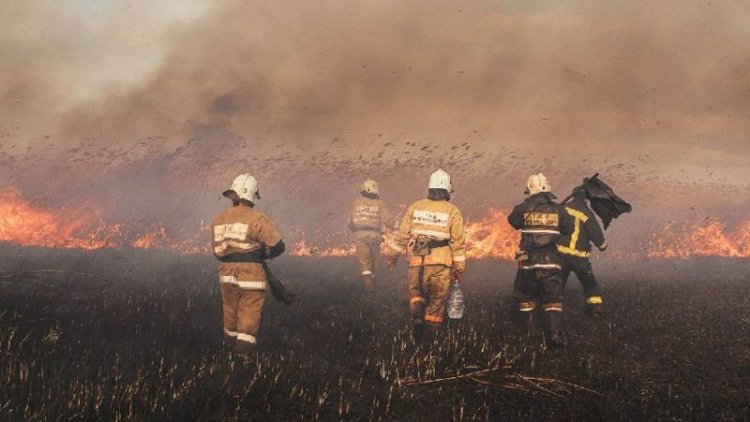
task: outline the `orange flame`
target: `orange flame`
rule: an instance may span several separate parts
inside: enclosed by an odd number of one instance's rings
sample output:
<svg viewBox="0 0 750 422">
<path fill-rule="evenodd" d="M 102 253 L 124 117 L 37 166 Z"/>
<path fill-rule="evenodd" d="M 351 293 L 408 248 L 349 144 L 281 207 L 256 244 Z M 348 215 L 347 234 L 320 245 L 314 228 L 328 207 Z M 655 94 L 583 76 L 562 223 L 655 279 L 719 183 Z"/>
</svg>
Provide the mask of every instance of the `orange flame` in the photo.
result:
<svg viewBox="0 0 750 422">
<path fill-rule="evenodd" d="M 206 253 L 209 249 L 204 238 L 207 228 L 202 223 L 197 233 L 185 239 L 178 240 L 172 239 L 162 224 L 157 224 L 155 229 L 145 230 L 122 223 L 107 224 L 102 218 L 100 210 L 91 204 L 85 204 L 75 208 L 44 209 L 37 207 L 25 200 L 17 189 L 11 187 L 0 190 L 0 242 L 14 243 L 23 246 L 36 246 L 52 248 L 74 248 L 88 250 L 119 247 L 148 248 L 155 248 L 190 254 Z"/>
<path fill-rule="evenodd" d="M 661 234 L 655 234 L 647 256 L 651 258 L 679 258 L 684 259 L 697 256 L 742 257 L 750 257 L 750 220 L 746 220 L 737 225 L 735 229 L 730 231 L 725 223 L 709 219 L 702 222 L 688 225 L 671 223 L 666 226 Z"/>
</svg>

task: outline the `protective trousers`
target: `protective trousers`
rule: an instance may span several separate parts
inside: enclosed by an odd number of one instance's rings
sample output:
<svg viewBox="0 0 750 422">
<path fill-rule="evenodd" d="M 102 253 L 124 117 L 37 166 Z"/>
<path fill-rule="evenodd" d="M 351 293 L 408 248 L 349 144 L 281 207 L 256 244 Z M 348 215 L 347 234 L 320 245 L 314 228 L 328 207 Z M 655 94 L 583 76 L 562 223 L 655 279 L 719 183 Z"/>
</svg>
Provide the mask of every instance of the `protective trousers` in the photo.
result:
<svg viewBox="0 0 750 422">
<path fill-rule="evenodd" d="M 359 265 L 360 273 L 363 276 L 368 275 L 372 275 L 375 268 L 375 263 L 379 253 L 380 242 L 380 238 L 373 239 L 357 239 L 355 242 L 356 253 Z"/>
<path fill-rule="evenodd" d="M 427 323 L 428 330 L 434 330 L 443 322 L 446 311 L 446 304 L 451 278 L 451 268 L 443 265 L 426 265 L 419 267 L 408 267 L 408 277 L 410 312 L 413 324 Z"/>
<path fill-rule="evenodd" d="M 562 272 L 562 277 L 563 289 L 565 286 L 572 271 L 575 274 L 582 286 L 587 305 L 597 305 L 602 303 L 602 298 L 599 286 L 593 272 L 592 266 L 589 260 L 585 258 L 581 258 L 563 255 L 564 257 Z"/>
<path fill-rule="evenodd" d="M 244 289 L 234 283 L 220 282 L 223 304 L 223 322 L 225 338 L 229 341 L 236 340 L 235 351 L 242 353 L 249 350 L 256 344 L 258 332 L 260 325 L 262 308 L 265 300 L 265 290 L 254 290 Z"/>
<path fill-rule="evenodd" d="M 540 303 L 545 312 L 562 312 L 563 308 L 563 286 L 561 276 L 561 271 L 558 269 L 549 269 L 535 268 L 527 269 L 519 268 L 514 285 L 514 292 L 520 312 L 533 312 Z"/>
</svg>

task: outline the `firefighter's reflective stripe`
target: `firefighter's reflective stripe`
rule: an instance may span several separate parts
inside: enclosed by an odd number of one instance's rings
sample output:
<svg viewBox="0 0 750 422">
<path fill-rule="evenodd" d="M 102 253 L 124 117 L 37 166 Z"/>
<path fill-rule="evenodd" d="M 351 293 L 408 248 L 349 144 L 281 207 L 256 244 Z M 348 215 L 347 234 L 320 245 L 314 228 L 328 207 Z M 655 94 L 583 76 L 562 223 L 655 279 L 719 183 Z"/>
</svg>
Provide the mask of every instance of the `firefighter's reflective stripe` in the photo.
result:
<svg viewBox="0 0 750 422">
<path fill-rule="evenodd" d="M 520 268 L 525 269 L 561 269 L 561 265 L 557 264 L 532 264 L 534 265 L 529 265 L 523 266 Z"/>
<path fill-rule="evenodd" d="M 602 298 L 601 296 L 591 296 L 586 299 L 586 303 L 589 304 L 593 305 L 594 304 L 601 304 L 603 303 Z"/>
<path fill-rule="evenodd" d="M 242 341 L 250 343 L 256 343 L 256 337 L 252 335 L 243 333 L 238 333 L 237 338 L 238 341 Z"/>
<path fill-rule="evenodd" d="M 607 241 L 605 241 L 600 245 L 597 247 L 601 250 L 605 250 L 608 246 L 608 245 Z"/>
<path fill-rule="evenodd" d="M 558 245 L 557 250 L 561 253 L 569 255 L 583 258 L 587 258 L 591 256 L 590 252 L 580 251 L 566 246 Z M 577 222 L 576 225 L 577 227 Z"/>
<path fill-rule="evenodd" d="M 566 212 L 574 218 L 574 231 L 571 235 L 571 239 L 568 246 L 558 245 L 557 249 L 560 253 L 583 258 L 591 257 L 589 252 L 576 249 L 577 244 L 581 233 L 581 223 L 585 223 L 588 219 L 588 216 L 581 212 L 570 207 L 566 207 Z"/>
<path fill-rule="evenodd" d="M 443 322 L 444 318 L 441 316 L 429 315 L 425 315 L 424 318 L 424 320 L 428 322 L 439 323 Z"/>
<path fill-rule="evenodd" d="M 231 247 L 237 248 L 249 252 L 260 249 L 261 245 L 257 242 L 244 242 L 233 240 L 222 240 L 219 244 L 214 247 L 214 252 L 218 254 L 223 252 Z"/>
<path fill-rule="evenodd" d="M 589 218 L 586 214 L 575 209 L 573 208 L 567 207 L 565 208 L 568 213 L 569 214 L 575 218 L 581 220 L 582 222 L 586 222 Z"/>
<path fill-rule="evenodd" d="M 421 303 L 425 303 L 425 299 L 423 297 L 415 296 L 410 299 L 410 304 Z"/>
<path fill-rule="evenodd" d="M 466 256 L 462 255 L 454 255 L 452 258 L 454 262 L 463 262 L 466 260 Z"/>
<path fill-rule="evenodd" d="M 557 311 L 562 312 L 563 310 L 563 304 L 558 302 L 557 303 L 553 303 L 545 304 L 543 306 L 544 311 L 548 312 L 553 311 Z"/>
<path fill-rule="evenodd" d="M 249 281 L 237 280 L 237 278 L 233 276 L 220 276 L 219 278 L 221 283 L 236 284 L 239 288 L 249 290 L 265 290 L 268 284 L 264 281 Z"/>
<path fill-rule="evenodd" d="M 533 311 L 536 307 L 536 303 L 529 301 L 527 302 L 519 302 L 518 305 L 519 311 L 524 312 L 528 312 Z"/>
<path fill-rule="evenodd" d="M 412 234 L 416 235 L 420 235 L 432 237 L 438 240 L 446 240 L 450 239 L 450 233 L 443 232 L 431 230 L 421 229 L 413 229 Z"/>
<path fill-rule="evenodd" d="M 372 271 L 368 270 L 366 270 L 361 272 L 361 275 L 372 275 Z"/>
<path fill-rule="evenodd" d="M 522 229 L 521 231 L 522 233 L 531 234 L 543 234 L 560 235 L 560 233 L 558 230 L 542 229 Z"/>
<path fill-rule="evenodd" d="M 230 330 L 226 328 L 224 328 L 224 333 L 228 336 L 233 337 L 237 337 L 238 335 L 239 334 L 235 331 Z"/>
</svg>

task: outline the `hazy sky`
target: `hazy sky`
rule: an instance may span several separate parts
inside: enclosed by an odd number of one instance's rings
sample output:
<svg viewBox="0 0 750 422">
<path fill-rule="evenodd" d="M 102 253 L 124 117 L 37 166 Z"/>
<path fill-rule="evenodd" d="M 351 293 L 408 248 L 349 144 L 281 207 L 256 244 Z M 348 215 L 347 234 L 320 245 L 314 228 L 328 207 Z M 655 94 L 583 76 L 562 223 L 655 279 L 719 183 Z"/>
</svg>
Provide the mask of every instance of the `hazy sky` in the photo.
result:
<svg viewBox="0 0 750 422">
<path fill-rule="evenodd" d="M 284 182 L 301 198 L 319 197 L 331 189 L 354 189 L 364 175 L 379 177 L 401 199 L 422 192 L 425 175 L 440 165 L 473 190 L 462 197 L 479 205 L 500 201 L 496 197 L 516 192 L 530 172 L 545 170 L 565 192 L 585 174 L 600 170 L 623 191 L 640 199 L 676 192 L 681 196 L 713 191 L 730 205 L 748 204 L 750 144 L 750 3 L 738 1 L 610 1 L 538 0 L 458 2 L 445 0 L 293 1 L 0 1 L 0 52 L 0 182 L 47 194 L 114 190 L 135 197 L 159 197 L 164 192 L 216 192 L 239 171 L 252 170 L 269 186 Z"/>
</svg>

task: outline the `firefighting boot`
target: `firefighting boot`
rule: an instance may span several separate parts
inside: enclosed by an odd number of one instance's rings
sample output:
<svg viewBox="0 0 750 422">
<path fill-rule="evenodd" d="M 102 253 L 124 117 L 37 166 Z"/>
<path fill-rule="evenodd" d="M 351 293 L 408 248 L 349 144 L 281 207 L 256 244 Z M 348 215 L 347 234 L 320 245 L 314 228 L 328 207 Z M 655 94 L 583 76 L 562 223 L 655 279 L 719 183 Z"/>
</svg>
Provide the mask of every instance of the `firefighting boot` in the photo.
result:
<svg viewBox="0 0 750 422">
<path fill-rule="evenodd" d="M 368 292 L 372 291 L 374 286 L 374 283 L 372 274 L 364 274 L 366 275 L 362 275 L 362 284 L 365 291 Z"/>
<path fill-rule="evenodd" d="M 600 296 L 591 296 L 586 299 L 586 311 L 587 315 L 593 319 L 601 319 L 604 313 L 602 300 Z"/>
<path fill-rule="evenodd" d="M 546 321 L 546 328 L 545 333 L 546 343 L 548 347 L 553 349 L 564 348 L 566 345 L 565 336 L 563 330 L 563 317 L 562 312 L 558 311 L 545 311 Z"/>
<path fill-rule="evenodd" d="M 515 314 L 515 318 L 516 324 L 518 328 L 522 335 L 528 336 L 532 334 L 534 321 L 534 311 L 516 311 Z"/>
<path fill-rule="evenodd" d="M 410 301 L 410 306 L 409 304 L 410 312 L 412 329 L 412 333 L 414 341 L 418 343 L 422 341 L 423 336 L 424 332 L 424 314 L 425 310 L 424 299 L 417 297 L 413 297 Z"/>
<path fill-rule="evenodd" d="M 413 318 L 411 322 L 412 330 L 412 336 L 415 343 L 421 343 L 424 337 L 424 322 L 422 318 Z"/>
<path fill-rule="evenodd" d="M 245 359 L 245 360 L 253 358 L 257 351 L 257 345 L 254 343 L 243 341 L 237 341 L 234 350 L 233 355 L 240 359 Z"/>
<path fill-rule="evenodd" d="M 440 323 L 429 322 L 425 322 L 424 327 L 424 335 L 422 341 L 423 345 L 429 347 L 434 343 L 437 338 L 438 333 L 440 329 L 441 325 Z"/>
</svg>

